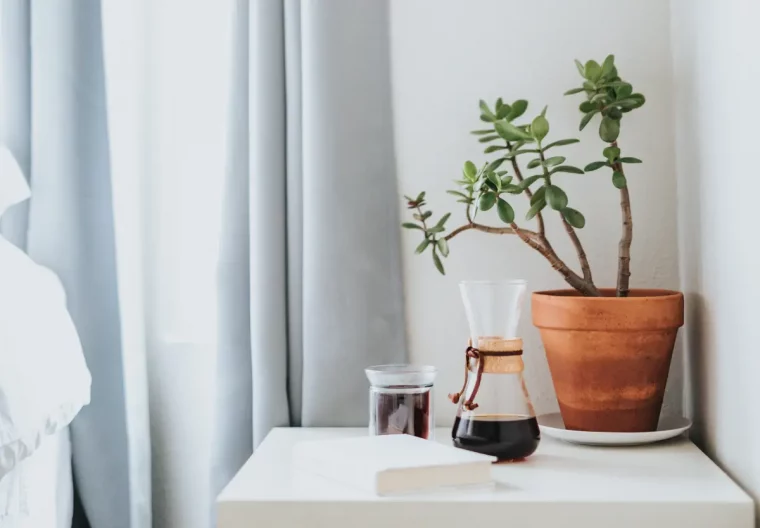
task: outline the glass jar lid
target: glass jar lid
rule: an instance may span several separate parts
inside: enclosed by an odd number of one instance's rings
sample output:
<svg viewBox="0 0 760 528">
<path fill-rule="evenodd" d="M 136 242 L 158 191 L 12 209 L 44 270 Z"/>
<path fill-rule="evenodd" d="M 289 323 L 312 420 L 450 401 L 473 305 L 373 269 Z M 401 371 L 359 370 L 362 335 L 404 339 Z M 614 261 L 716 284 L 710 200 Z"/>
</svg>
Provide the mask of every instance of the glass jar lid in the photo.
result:
<svg viewBox="0 0 760 528">
<path fill-rule="evenodd" d="M 436 367 L 430 366 L 421 366 L 405 364 L 390 364 L 388 365 L 379 365 L 366 368 L 365 372 L 372 386 L 377 387 L 428 387 L 432 386 L 437 373 Z"/>
</svg>

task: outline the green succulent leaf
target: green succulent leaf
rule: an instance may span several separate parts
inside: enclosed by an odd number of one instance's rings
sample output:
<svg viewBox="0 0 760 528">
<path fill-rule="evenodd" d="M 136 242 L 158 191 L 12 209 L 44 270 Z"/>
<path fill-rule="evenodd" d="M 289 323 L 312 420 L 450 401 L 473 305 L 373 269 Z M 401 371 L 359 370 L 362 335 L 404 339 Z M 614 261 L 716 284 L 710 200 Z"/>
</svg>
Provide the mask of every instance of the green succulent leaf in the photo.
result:
<svg viewBox="0 0 760 528">
<path fill-rule="evenodd" d="M 611 104 L 618 106 L 625 111 L 637 108 L 641 106 L 645 103 L 645 97 L 641 94 L 637 93 L 633 93 L 628 96 L 629 97 L 618 99 Z"/>
<path fill-rule="evenodd" d="M 451 195 L 457 196 L 457 197 L 465 199 L 468 199 L 469 197 L 463 193 L 458 191 L 452 190 L 447 190 L 446 192 Z"/>
<path fill-rule="evenodd" d="M 505 155 L 506 160 L 507 159 L 512 159 L 517 156 L 520 155 L 530 153 L 535 153 L 533 154 L 540 152 L 536 149 L 519 149 L 517 150 L 513 150 L 509 153 Z"/>
<path fill-rule="evenodd" d="M 527 109 L 528 105 L 528 101 L 520 99 L 512 103 L 511 109 L 506 118 L 508 121 L 512 121 L 523 115 Z"/>
<path fill-rule="evenodd" d="M 443 238 L 436 240 L 436 245 L 438 250 L 444 257 L 448 257 L 449 253 L 449 248 L 447 242 L 444 238 Z"/>
<path fill-rule="evenodd" d="M 561 165 L 551 170 L 549 174 L 551 175 L 555 173 L 561 172 L 577 174 L 584 174 L 583 170 L 577 167 L 568 165 Z"/>
<path fill-rule="evenodd" d="M 614 171 L 612 177 L 612 182 L 615 187 L 619 189 L 623 189 L 627 186 L 627 182 L 625 177 L 623 173 L 618 171 Z"/>
<path fill-rule="evenodd" d="M 467 179 L 473 182 L 477 175 L 477 167 L 473 162 L 468 160 L 464 165 L 463 172 Z"/>
<path fill-rule="evenodd" d="M 528 188 L 534 183 L 538 180 L 544 176 L 541 175 L 531 175 L 533 176 L 526 177 L 519 185 L 519 187 L 523 190 Z"/>
<path fill-rule="evenodd" d="M 512 176 L 504 176 L 501 180 L 501 184 L 502 188 L 506 187 L 508 185 L 512 182 L 513 178 Z M 503 175 L 507 171 L 502 171 Z"/>
<path fill-rule="evenodd" d="M 438 271 L 443 275 L 445 275 L 445 270 L 442 263 L 435 250 L 434 250 L 432 254 L 434 264 Z"/>
<path fill-rule="evenodd" d="M 607 114 L 610 118 L 615 119 L 620 119 L 622 116 L 622 112 L 619 108 L 615 107 L 612 107 L 608 109 Z"/>
<path fill-rule="evenodd" d="M 609 78 L 611 73 L 613 72 L 614 66 L 614 55 L 610 54 L 604 59 L 601 69 L 601 77 Z"/>
<path fill-rule="evenodd" d="M 541 165 L 541 161 L 540 158 L 536 158 L 532 160 L 527 164 L 527 168 L 532 169 L 537 167 Z"/>
<path fill-rule="evenodd" d="M 620 153 L 620 149 L 616 147 L 609 146 L 603 150 L 603 154 L 607 160 L 611 163 L 619 157 Z"/>
<path fill-rule="evenodd" d="M 497 197 L 496 193 L 492 192 L 485 192 L 481 197 L 479 203 L 479 208 L 483 211 L 487 211 L 491 209 L 495 205 Z"/>
<path fill-rule="evenodd" d="M 445 228 L 442 226 L 435 226 L 433 227 L 428 229 L 427 232 L 430 234 L 440 233 L 445 231 Z"/>
<path fill-rule="evenodd" d="M 493 135 L 489 136 L 483 136 L 477 140 L 481 143 L 491 142 L 490 141 L 501 139 L 500 136 L 496 135 Z"/>
<path fill-rule="evenodd" d="M 577 143 L 581 140 L 573 138 L 569 138 L 571 139 L 564 139 L 553 142 L 544 147 L 544 151 L 556 146 L 563 146 L 571 144 Z"/>
<path fill-rule="evenodd" d="M 548 168 L 548 167 L 552 167 L 560 164 L 567 160 L 564 156 L 552 156 L 554 157 L 547 158 L 544 163 L 544 166 Z"/>
<path fill-rule="evenodd" d="M 499 177 L 493 172 L 487 172 L 487 177 L 490 182 L 494 184 L 496 190 L 500 190 L 501 185 L 501 181 Z"/>
<path fill-rule="evenodd" d="M 611 81 L 605 82 L 599 85 L 600 88 L 615 88 L 628 84 L 626 82 L 618 80 L 613 80 L 615 81 Z"/>
<path fill-rule="evenodd" d="M 491 171 L 493 171 L 502 165 L 502 163 L 506 160 L 503 158 L 498 158 L 487 165 L 485 170 L 486 172 Z"/>
<path fill-rule="evenodd" d="M 574 62 L 581 76 L 585 78 L 586 77 L 585 70 L 583 64 L 578 60 L 576 58 Z"/>
<path fill-rule="evenodd" d="M 507 224 L 511 224 L 514 220 L 515 213 L 511 205 L 507 202 L 501 198 L 499 198 L 497 204 L 497 210 L 499 217 L 503 222 Z"/>
<path fill-rule="evenodd" d="M 611 104 L 619 108 L 624 110 L 628 110 L 637 108 L 641 106 L 639 100 L 631 98 L 627 99 L 618 100 Z"/>
<path fill-rule="evenodd" d="M 452 213 L 445 213 L 439 220 L 435 227 L 443 227 L 448 219 L 450 218 L 451 214 Z"/>
<path fill-rule="evenodd" d="M 506 146 L 492 145 L 484 149 L 484 153 L 488 154 L 489 153 L 495 152 L 501 150 L 506 150 L 507 148 Z"/>
<path fill-rule="evenodd" d="M 587 113 L 592 111 L 597 108 L 596 107 L 591 101 L 583 101 L 579 106 L 579 110 L 584 113 Z"/>
<path fill-rule="evenodd" d="M 632 85 L 628 83 L 623 83 L 616 88 L 616 99 L 620 100 L 625 99 L 631 95 L 633 91 Z"/>
<path fill-rule="evenodd" d="M 582 213 L 572 208 L 566 207 L 561 212 L 566 221 L 573 227 L 578 229 L 582 229 L 585 225 L 585 218 Z"/>
<path fill-rule="evenodd" d="M 545 195 L 545 199 L 553 209 L 560 211 L 566 207 L 568 203 L 568 198 L 565 192 L 559 187 L 555 185 L 550 185 L 546 188 Z"/>
<path fill-rule="evenodd" d="M 530 204 L 533 205 L 537 202 L 541 200 L 545 200 L 545 196 L 546 186 L 541 187 L 535 191 L 530 201 Z"/>
<path fill-rule="evenodd" d="M 623 157 L 619 159 L 619 162 L 624 163 L 641 163 L 643 162 L 639 159 L 634 157 Z"/>
<path fill-rule="evenodd" d="M 603 117 L 600 124 L 599 130 L 599 134 L 602 140 L 609 143 L 616 141 L 618 137 L 620 129 L 620 124 L 618 120 L 615 120 L 608 117 Z"/>
<path fill-rule="evenodd" d="M 471 134 L 476 135 L 482 135 L 491 134 L 493 133 L 493 129 L 482 129 L 480 130 L 474 130 L 470 132 Z"/>
<path fill-rule="evenodd" d="M 602 74 L 602 70 L 600 65 L 594 60 L 590 60 L 586 62 L 584 69 L 585 71 L 585 77 L 590 81 L 595 82 L 599 80 Z"/>
<path fill-rule="evenodd" d="M 484 100 L 480 100 L 479 102 L 479 106 L 482 114 L 491 117 L 495 119 L 495 116 Z"/>
<path fill-rule="evenodd" d="M 508 184 L 507 185 L 503 185 L 503 190 L 511 194 L 520 194 L 523 192 L 523 188 L 520 187 L 520 185 Z"/>
<path fill-rule="evenodd" d="M 592 162 L 585 166 L 584 170 L 585 172 L 589 172 L 597 170 L 602 167 L 607 166 L 609 165 L 606 161 L 594 161 L 596 162 Z"/>
<path fill-rule="evenodd" d="M 583 130 L 590 121 L 599 110 L 597 109 L 592 111 L 585 114 L 580 123 L 580 125 L 579 130 Z"/>
<path fill-rule="evenodd" d="M 563 94 L 566 95 L 571 95 L 579 93 L 585 91 L 583 88 L 575 88 L 568 90 Z"/>
<path fill-rule="evenodd" d="M 503 119 L 507 117 L 509 115 L 511 108 L 509 105 L 502 104 L 501 106 L 497 108 L 496 115 L 497 119 Z"/>
<path fill-rule="evenodd" d="M 427 237 L 424 241 L 419 244 L 415 250 L 415 254 L 420 254 L 424 252 L 426 248 L 430 245 L 431 241 Z"/>
<path fill-rule="evenodd" d="M 492 122 L 496 121 L 496 117 L 493 115 L 481 114 L 480 117 L 481 121 L 489 123 L 494 123 Z"/>
<path fill-rule="evenodd" d="M 402 227 L 406 228 L 407 229 L 414 229 L 423 230 L 423 228 L 419 225 L 415 223 L 409 222 L 404 222 L 406 223 L 402 223 Z"/>
<path fill-rule="evenodd" d="M 497 121 L 494 125 L 497 132 L 503 139 L 510 141 L 531 140 L 534 138 L 514 125 L 506 121 Z"/>
<path fill-rule="evenodd" d="M 531 207 L 528 211 L 525 216 L 526 220 L 530 220 L 535 217 L 538 213 L 544 209 L 546 205 L 546 201 L 543 198 L 536 201 Z"/>
<path fill-rule="evenodd" d="M 420 192 L 415 199 L 416 202 L 420 202 L 420 201 L 424 200 L 426 193 L 425 191 L 421 192 Z"/>
<path fill-rule="evenodd" d="M 535 118 L 532 122 L 531 127 L 531 132 L 534 138 L 539 141 L 543 139 L 548 134 L 549 130 L 549 122 L 544 116 L 540 115 Z"/>
</svg>

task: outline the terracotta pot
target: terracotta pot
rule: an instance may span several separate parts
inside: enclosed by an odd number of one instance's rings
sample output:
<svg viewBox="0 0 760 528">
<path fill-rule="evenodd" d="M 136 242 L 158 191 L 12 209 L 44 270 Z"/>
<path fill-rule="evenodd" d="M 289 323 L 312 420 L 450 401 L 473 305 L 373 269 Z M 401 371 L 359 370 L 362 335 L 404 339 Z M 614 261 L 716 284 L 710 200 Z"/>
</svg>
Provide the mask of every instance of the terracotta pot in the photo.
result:
<svg viewBox="0 0 760 528">
<path fill-rule="evenodd" d="M 683 324 L 683 294 L 667 290 L 632 290 L 628 298 L 616 298 L 614 289 L 602 289 L 603 297 L 583 297 L 574 290 L 537 292 L 532 295 L 532 316 L 534 324 L 540 331 L 565 427 L 570 429 L 593 431 L 641 432 L 655 430 L 657 426 L 677 331 Z"/>
</svg>

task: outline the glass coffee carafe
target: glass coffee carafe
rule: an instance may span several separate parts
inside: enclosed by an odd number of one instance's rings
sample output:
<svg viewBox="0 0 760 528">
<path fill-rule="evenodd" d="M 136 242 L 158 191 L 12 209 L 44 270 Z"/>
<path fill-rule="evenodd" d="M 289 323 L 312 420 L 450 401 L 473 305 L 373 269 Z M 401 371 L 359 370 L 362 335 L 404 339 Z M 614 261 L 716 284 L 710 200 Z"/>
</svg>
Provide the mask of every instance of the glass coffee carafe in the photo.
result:
<svg viewBox="0 0 760 528">
<path fill-rule="evenodd" d="M 450 399 L 459 406 L 452 434 L 453 441 L 457 447 L 498 457 L 499 461 L 518 460 L 531 455 L 537 448 L 540 438 L 539 429 L 523 376 L 524 364 L 522 359 L 523 343 L 516 333 L 526 291 L 526 282 L 517 280 L 498 281 L 465 281 L 459 284 L 470 328 L 470 340 L 465 352 L 465 380 L 461 391 L 450 395 Z"/>
</svg>

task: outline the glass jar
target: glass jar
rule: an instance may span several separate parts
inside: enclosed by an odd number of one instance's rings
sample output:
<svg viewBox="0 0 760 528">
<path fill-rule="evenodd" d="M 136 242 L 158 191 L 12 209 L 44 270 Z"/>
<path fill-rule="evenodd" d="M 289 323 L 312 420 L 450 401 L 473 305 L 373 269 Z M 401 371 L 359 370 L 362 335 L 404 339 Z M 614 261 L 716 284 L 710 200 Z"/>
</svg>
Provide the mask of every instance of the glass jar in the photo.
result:
<svg viewBox="0 0 760 528">
<path fill-rule="evenodd" d="M 540 434 L 534 411 L 523 376 L 524 364 L 522 358 L 523 340 L 515 336 L 527 287 L 525 281 L 466 281 L 459 284 L 470 328 L 470 339 L 465 352 L 465 380 L 461 391 L 450 395 L 451 400 L 459 405 L 452 433 L 454 444 L 458 447 L 494 456 L 501 460 L 517 460 L 528 456 L 536 450 L 540 439 Z"/>
<path fill-rule="evenodd" d="M 426 439 L 432 438 L 434 429 L 432 388 L 436 373 L 436 368 L 429 366 L 395 365 L 383 365 L 366 368 L 365 372 L 370 382 L 370 413 L 369 435 L 408 434 Z"/>
</svg>

